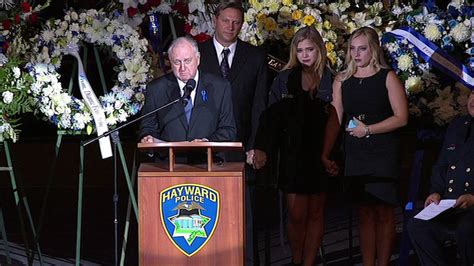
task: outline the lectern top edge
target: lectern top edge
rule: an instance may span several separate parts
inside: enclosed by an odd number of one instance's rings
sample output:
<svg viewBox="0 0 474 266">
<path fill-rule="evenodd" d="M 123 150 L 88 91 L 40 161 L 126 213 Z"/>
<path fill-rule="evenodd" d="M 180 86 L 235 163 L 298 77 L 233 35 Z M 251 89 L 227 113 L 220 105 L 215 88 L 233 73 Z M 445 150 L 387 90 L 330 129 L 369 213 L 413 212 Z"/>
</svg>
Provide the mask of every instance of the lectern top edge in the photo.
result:
<svg viewBox="0 0 474 266">
<path fill-rule="evenodd" d="M 144 148 L 142 149 L 153 148 L 223 148 L 236 149 L 238 150 L 243 148 L 242 142 L 195 142 L 183 141 L 181 142 L 166 142 L 144 143 L 138 143 L 138 148 Z"/>
</svg>

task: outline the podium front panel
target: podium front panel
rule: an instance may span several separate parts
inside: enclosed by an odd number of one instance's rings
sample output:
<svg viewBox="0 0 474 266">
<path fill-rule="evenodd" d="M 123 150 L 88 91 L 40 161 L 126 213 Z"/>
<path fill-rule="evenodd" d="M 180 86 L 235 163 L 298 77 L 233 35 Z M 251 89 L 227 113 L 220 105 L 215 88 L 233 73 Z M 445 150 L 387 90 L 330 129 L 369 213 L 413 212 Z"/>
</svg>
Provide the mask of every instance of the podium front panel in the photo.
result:
<svg viewBox="0 0 474 266">
<path fill-rule="evenodd" d="M 139 209 L 139 255 L 140 265 L 244 265 L 245 214 L 244 207 L 244 192 L 243 163 L 227 163 L 223 166 L 214 166 L 212 172 L 206 172 L 206 166 L 175 165 L 175 171 L 170 172 L 165 167 L 150 163 L 145 163 L 140 166 L 138 183 Z"/>
</svg>

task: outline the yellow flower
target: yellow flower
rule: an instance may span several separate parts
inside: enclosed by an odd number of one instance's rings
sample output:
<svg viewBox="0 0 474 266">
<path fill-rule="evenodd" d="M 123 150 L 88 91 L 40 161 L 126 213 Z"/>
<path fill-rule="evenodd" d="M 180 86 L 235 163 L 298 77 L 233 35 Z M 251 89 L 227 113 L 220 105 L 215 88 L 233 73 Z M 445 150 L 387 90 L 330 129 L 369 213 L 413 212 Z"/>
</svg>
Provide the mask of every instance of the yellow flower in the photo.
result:
<svg viewBox="0 0 474 266">
<path fill-rule="evenodd" d="M 295 10 L 292 14 L 293 21 L 294 20 L 300 20 L 302 18 L 303 14 L 301 10 Z"/>
<path fill-rule="evenodd" d="M 315 19 L 312 15 L 306 15 L 303 19 L 303 23 L 308 26 L 309 26 L 313 25 L 316 20 Z"/>
<path fill-rule="evenodd" d="M 335 65 L 337 60 L 337 56 L 335 52 L 334 51 L 330 52 L 329 51 L 328 49 L 327 57 L 329 60 L 331 65 Z"/>
<path fill-rule="evenodd" d="M 291 28 L 287 28 L 289 29 L 285 29 L 283 33 L 283 37 L 287 40 L 289 40 L 293 37 L 294 33 L 294 30 Z"/>
<path fill-rule="evenodd" d="M 291 6 L 293 1 L 291 0 L 282 0 L 282 4 L 286 6 Z"/>
<path fill-rule="evenodd" d="M 258 13 L 257 16 L 257 20 L 258 24 L 264 24 L 266 20 L 267 16 L 263 13 Z"/>
<path fill-rule="evenodd" d="M 276 30 L 277 26 L 278 26 L 275 20 L 271 17 L 267 17 L 265 21 L 264 27 L 266 30 L 270 32 Z"/>
<path fill-rule="evenodd" d="M 326 42 L 325 44 L 327 52 L 329 53 L 333 51 L 334 49 L 334 44 L 331 42 Z"/>
<path fill-rule="evenodd" d="M 347 23 L 348 32 L 351 33 L 355 30 L 357 29 L 357 25 L 353 22 L 348 22 L 350 23 Z"/>
<path fill-rule="evenodd" d="M 260 11 L 263 7 L 262 3 L 259 2 L 261 1 L 255 0 L 250 0 L 249 2 L 251 7 L 252 6 L 256 11 Z"/>
<path fill-rule="evenodd" d="M 323 28 L 325 28 L 327 30 L 331 29 L 331 25 L 332 26 L 330 22 L 327 20 L 325 20 L 323 24 Z"/>
</svg>

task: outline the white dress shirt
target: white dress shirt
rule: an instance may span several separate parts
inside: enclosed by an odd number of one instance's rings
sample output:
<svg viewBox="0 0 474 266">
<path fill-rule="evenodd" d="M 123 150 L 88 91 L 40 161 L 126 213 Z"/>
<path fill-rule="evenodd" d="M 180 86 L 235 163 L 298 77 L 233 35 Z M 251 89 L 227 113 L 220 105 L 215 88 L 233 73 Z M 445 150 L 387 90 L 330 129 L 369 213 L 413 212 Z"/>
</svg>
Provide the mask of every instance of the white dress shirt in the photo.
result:
<svg viewBox="0 0 474 266">
<path fill-rule="evenodd" d="M 216 51 L 218 58 L 219 65 L 220 65 L 223 59 L 223 55 L 222 50 L 223 52 L 224 48 L 228 48 L 230 51 L 230 53 L 228 55 L 228 60 L 229 68 L 231 68 L 233 60 L 233 58 L 235 54 L 236 46 L 237 42 L 232 43 L 229 47 L 225 47 L 218 42 L 215 37 L 213 37 L 213 41 Z"/>
</svg>

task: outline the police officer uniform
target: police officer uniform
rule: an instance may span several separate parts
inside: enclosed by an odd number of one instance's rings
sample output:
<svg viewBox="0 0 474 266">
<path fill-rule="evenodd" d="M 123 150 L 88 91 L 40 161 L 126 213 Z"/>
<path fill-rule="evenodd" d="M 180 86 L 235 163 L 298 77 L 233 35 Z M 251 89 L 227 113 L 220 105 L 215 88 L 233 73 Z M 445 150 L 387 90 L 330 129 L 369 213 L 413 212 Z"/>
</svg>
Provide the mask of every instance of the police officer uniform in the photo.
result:
<svg viewBox="0 0 474 266">
<path fill-rule="evenodd" d="M 462 265 L 474 265 L 474 206 L 467 209 L 451 209 L 432 219 L 427 221 L 416 219 L 410 220 L 407 226 L 408 231 L 411 239 L 422 265 L 448 265 L 448 260 L 444 244 L 446 240 L 453 238 L 456 242 L 458 254 L 461 256 Z M 463 116 L 452 121 L 448 128 L 439 158 L 432 172 L 430 193 L 439 193 L 442 199 L 456 199 L 465 194 L 474 194 L 474 127 L 471 116 Z"/>
</svg>

